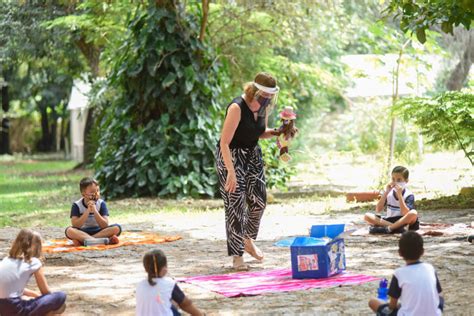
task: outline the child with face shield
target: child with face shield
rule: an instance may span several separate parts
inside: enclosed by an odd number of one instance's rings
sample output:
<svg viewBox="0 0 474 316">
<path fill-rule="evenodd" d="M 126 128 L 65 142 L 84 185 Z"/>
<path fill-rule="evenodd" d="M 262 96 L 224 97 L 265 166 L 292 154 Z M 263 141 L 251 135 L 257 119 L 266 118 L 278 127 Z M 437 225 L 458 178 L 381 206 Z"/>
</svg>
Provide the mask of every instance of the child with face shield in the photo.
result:
<svg viewBox="0 0 474 316">
<path fill-rule="evenodd" d="M 414 205 L 415 200 L 414 196 L 407 187 L 409 175 L 408 169 L 402 166 L 397 166 L 392 171 L 392 181 L 386 185 L 385 191 L 376 206 L 376 213 L 380 213 L 386 207 L 387 211 L 387 215 L 383 218 L 379 215 L 371 213 L 365 213 L 364 220 L 371 225 L 368 231 L 372 234 L 384 234 L 403 233 L 407 224 L 409 230 L 418 230 L 419 226 L 418 215 Z"/>
<path fill-rule="evenodd" d="M 264 165 L 262 157 L 262 151 L 258 144 L 259 139 L 268 138 L 279 135 L 279 131 L 267 128 L 268 116 L 271 109 L 275 106 L 279 90 L 274 77 L 266 73 L 258 73 L 253 82 L 246 83 L 243 95 L 233 99 L 227 108 L 226 115 L 216 153 L 216 164 L 221 195 L 224 200 L 228 255 L 233 257 L 233 267 L 237 270 L 245 270 L 249 267 L 244 263 L 243 256 L 244 251 L 258 260 L 263 260 L 263 252 L 255 245 L 254 241 L 257 237 L 261 218 L 266 206 L 266 185 L 264 173 Z"/>
</svg>

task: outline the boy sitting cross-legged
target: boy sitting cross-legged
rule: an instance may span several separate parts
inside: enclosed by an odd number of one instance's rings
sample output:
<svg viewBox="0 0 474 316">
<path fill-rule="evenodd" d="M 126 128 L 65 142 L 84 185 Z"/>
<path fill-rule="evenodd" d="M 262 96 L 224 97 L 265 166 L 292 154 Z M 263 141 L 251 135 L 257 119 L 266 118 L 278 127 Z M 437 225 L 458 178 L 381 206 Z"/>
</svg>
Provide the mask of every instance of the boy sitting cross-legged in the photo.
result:
<svg viewBox="0 0 474 316">
<path fill-rule="evenodd" d="M 93 240 L 100 238 L 104 239 L 106 244 L 117 244 L 119 241 L 118 237 L 121 232 L 121 226 L 117 224 L 109 225 L 108 219 L 109 213 L 105 201 L 100 198 L 99 185 L 97 181 L 91 178 L 83 178 L 80 182 L 80 190 L 82 198 L 73 203 L 70 216 L 72 225 L 65 230 L 66 237 L 72 240 L 76 246 L 84 245 L 85 240 Z"/>
<path fill-rule="evenodd" d="M 442 289 L 434 268 L 431 264 L 421 262 L 420 259 L 424 252 L 423 241 L 422 237 L 416 232 L 410 231 L 403 234 L 399 241 L 399 255 L 405 260 L 406 265 L 396 269 L 392 278 L 388 292 L 388 295 L 390 299 L 388 303 L 375 298 L 370 299 L 369 306 L 379 316 L 412 315 L 441 316 L 444 306 L 444 300 L 441 295 Z"/>
<path fill-rule="evenodd" d="M 419 230 L 418 214 L 414 207 L 415 197 L 406 186 L 409 177 L 409 173 L 408 169 L 402 166 L 397 166 L 392 171 L 392 181 L 387 185 L 384 193 L 376 206 L 376 213 L 380 213 L 386 206 L 387 212 L 387 216 L 382 218 L 379 214 L 365 213 L 364 220 L 371 225 L 369 232 L 372 234 L 379 234 L 402 233 L 406 230 L 404 228 L 407 224 L 409 230 Z"/>
</svg>

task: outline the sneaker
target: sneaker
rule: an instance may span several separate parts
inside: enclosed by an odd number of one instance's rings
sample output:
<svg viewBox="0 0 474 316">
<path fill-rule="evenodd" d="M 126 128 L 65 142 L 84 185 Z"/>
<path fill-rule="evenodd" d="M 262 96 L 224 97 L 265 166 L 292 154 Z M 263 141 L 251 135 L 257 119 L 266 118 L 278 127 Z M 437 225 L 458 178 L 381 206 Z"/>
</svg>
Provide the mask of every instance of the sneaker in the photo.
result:
<svg viewBox="0 0 474 316">
<path fill-rule="evenodd" d="M 468 240 L 467 238 L 468 242 L 473 243 L 474 243 L 474 235 L 472 235 L 468 236 Z"/>
<path fill-rule="evenodd" d="M 388 227 L 384 226 L 371 226 L 369 229 L 369 233 L 372 234 L 388 234 L 392 233 L 388 230 Z"/>
<path fill-rule="evenodd" d="M 403 226 L 393 231 L 390 232 L 393 234 L 398 233 L 402 234 L 407 231 L 406 230 Z"/>
<path fill-rule="evenodd" d="M 113 236 L 109 238 L 109 244 L 118 244 L 119 242 L 119 238 L 115 235 L 113 235 Z"/>
</svg>

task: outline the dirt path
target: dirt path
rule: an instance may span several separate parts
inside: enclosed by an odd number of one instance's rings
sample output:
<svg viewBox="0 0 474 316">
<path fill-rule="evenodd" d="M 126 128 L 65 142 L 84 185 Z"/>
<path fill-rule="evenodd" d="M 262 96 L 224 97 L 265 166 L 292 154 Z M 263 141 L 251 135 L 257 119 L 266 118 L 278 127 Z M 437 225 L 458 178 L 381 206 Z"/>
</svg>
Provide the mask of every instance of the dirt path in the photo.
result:
<svg viewBox="0 0 474 316">
<path fill-rule="evenodd" d="M 87 252 L 51 255 L 47 256 L 46 275 L 51 288 L 68 292 L 68 304 L 67 315 L 134 315 L 134 285 L 146 276 L 141 263 L 142 254 L 156 246 L 142 245 L 115 249 L 104 252 Z M 229 298 L 186 284 L 181 285 L 186 294 L 192 298 L 196 304 L 210 315 L 341 315 L 370 315 L 366 301 L 377 292 L 376 281 L 356 286 L 349 286 L 284 293 L 278 293 L 252 297 Z M 151 230 L 166 234 L 181 234 L 184 238 L 176 242 L 160 245 L 161 249 L 167 254 L 171 276 L 176 277 L 230 272 L 230 259 L 225 256 L 225 235 L 223 214 L 222 210 L 203 213 L 173 213 L 148 215 L 136 223 L 124 224 L 126 230 Z M 311 203 L 297 202 L 270 205 L 263 219 L 259 244 L 266 254 L 265 263 L 259 264 L 249 258 L 252 270 L 290 267 L 289 249 L 274 247 L 273 243 L 283 237 L 306 234 L 308 227 L 312 224 L 338 221 L 361 228 L 360 212 L 329 212 L 323 209 L 319 212 Z M 474 281 L 474 246 L 466 242 L 463 236 L 425 237 L 425 254 L 423 260 L 434 265 L 438 272 L 446 301 L 446 315 L 474 315 L 472 304 L 472 285 Z M 404 263 L 397 255 L 397 236 L 354 236 L 346 239 L 347 268 L 351 271 L 390 278 L 394 269 Z M 457 223 L 468 223 L 474 221 L 473 210 L 423 212 L 422 221 Z M 0 257 L 5 256 L 12 238 L 18 229 L 6 228 L 0 230 Z M 36 228 L 46 237 L 62 237 L 63 228 Z"/>
</svg>

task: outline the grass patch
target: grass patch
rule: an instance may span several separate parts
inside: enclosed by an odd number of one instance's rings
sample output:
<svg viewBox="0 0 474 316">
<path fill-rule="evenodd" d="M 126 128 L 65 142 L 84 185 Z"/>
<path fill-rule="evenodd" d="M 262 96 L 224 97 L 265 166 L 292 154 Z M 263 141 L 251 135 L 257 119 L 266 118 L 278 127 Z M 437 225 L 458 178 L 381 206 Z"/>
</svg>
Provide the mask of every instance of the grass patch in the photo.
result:
<svg viewBox="0 0 474 316">
<path fill-rule="evenodd" d="M 76 194 L 79 180 L 84 176 L 93 173 L 88 170 L 75 171 L 71 170 L 77 163 L 70 161 L 51 161 L 17 160 L 0 163 L 0 227 L 9 226 L 55 226 L 68 222 L 68 214 L 71 204 Z"/>
<path fill-rule="evenodd" d="M 5 226 L 22 227 L 32 227 L 36 226 L 51 227 L 67 227 L 70 223 L 69 215 L 72 203 L 80 198 L 79 185 L 80 178 L 93 175 L 92 170 L 73 170 L 76 163 L 71 161 L 57 160 L 26 160 L 17 159 L 6 161 L 0 160 L 0 228 Z M 166 200 L 155 198 L 130 198 L 107 202 L 111 215 L 111 222 L 126 223 L 140 221 L 140 216 L 161 212 L 195 212 L 215 210 L 223 208 L 221 200 Z"/>
</svg>

